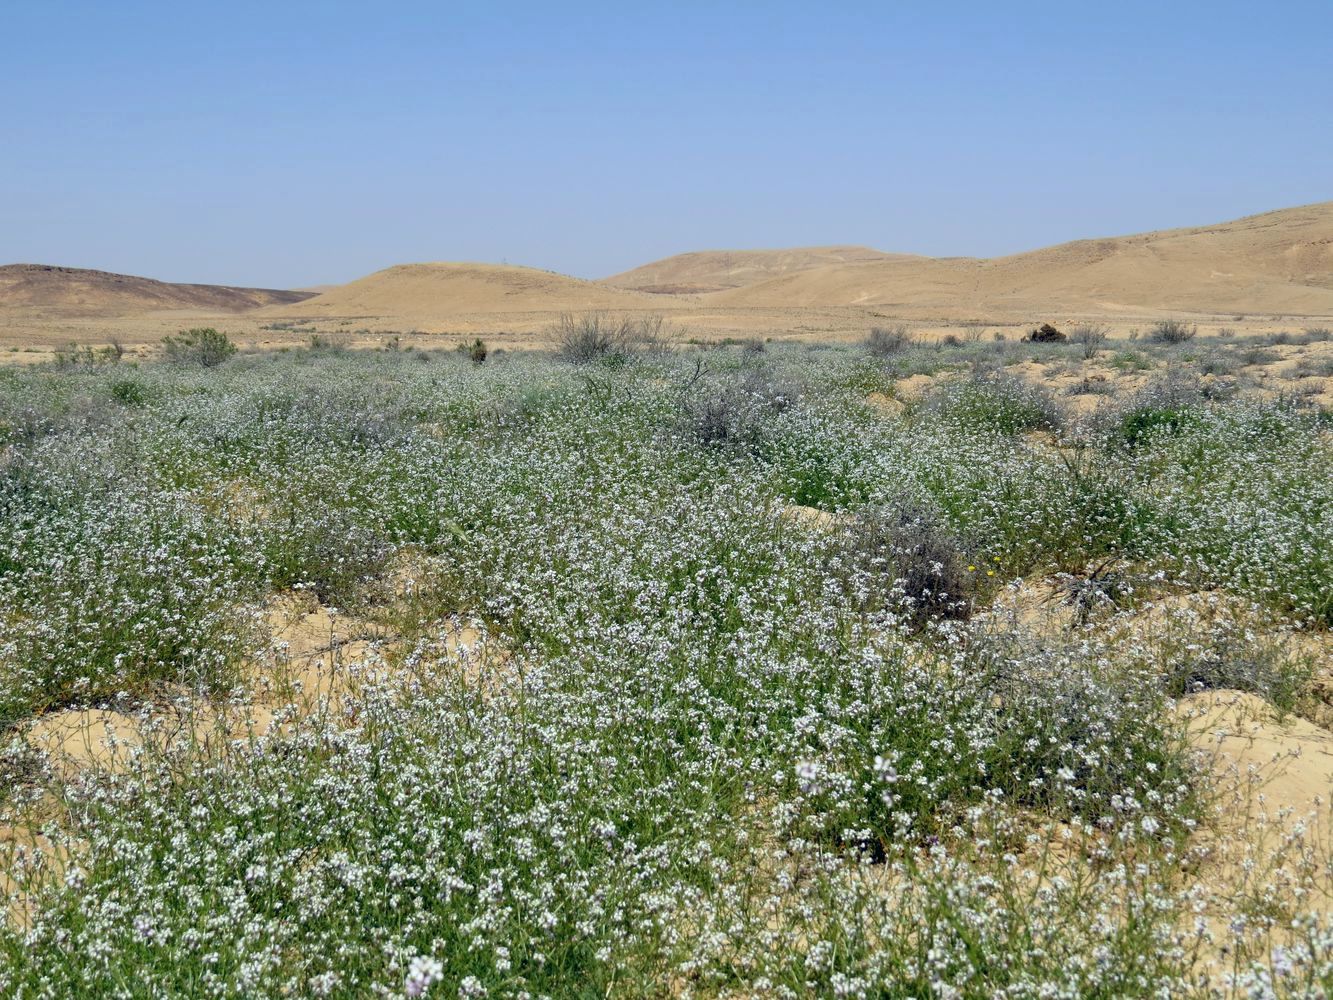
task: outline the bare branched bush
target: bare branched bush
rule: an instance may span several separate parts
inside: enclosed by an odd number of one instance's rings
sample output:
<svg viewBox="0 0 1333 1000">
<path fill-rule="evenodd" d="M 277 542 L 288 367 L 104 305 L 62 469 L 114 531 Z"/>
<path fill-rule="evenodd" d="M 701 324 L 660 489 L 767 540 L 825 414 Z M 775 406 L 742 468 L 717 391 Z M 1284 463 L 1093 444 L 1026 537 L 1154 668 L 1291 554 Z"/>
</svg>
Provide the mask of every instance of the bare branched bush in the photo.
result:
<svg viewBox="0 0 1333 1000">
<path fill-rule="evenodd" d="M 1071 341 L 1081 346 L 1083 359 L 1091 359 L 1095 357 L 1099 350 L 1103 348 L 1109 336 L 1109 327 L 1100 324 L 1086 323 L 1073 327 L 1069 335 Z"/>
<path fill-rule="evenodd" d="M 650 355 L 667 353 L 674 347 L 674 337 L 660 314 L 636 317 L 614 316 L 600 312 L 590 312 L 577 316 L 563 313 L 552 332 L 557 354 L 561 359 L 574 364 L 586 364 L 598 361 L 626 358 L 633 354 Z"/>
</svg>

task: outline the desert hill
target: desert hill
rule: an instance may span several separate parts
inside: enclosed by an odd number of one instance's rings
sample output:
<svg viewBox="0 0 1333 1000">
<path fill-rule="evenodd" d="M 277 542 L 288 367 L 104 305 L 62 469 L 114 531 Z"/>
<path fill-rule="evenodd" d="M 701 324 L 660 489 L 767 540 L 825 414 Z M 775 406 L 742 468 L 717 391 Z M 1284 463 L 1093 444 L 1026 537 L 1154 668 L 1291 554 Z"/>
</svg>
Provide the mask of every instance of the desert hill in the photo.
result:
<svg viewBox="0 0 1333 1000">
<path fill-rule="evenodd" d="M 646 296 L 551 272 L 518 266 L 441 262 L 396 265 L 329 290 L 298 304 L 264 310 L 268 314 L 317 318 L 332 316 L 395 316 L 428 320 L 452 315 L 471 314 L 579 311 L 593 309 L 642 308 Z"/>
<path fill-rule="evenodd" d="M 182 310 L 209 313 L 237 313 L 272 304 L 297 302 L 310 296 L 304 292 L 197 284 L 168 283 L 152 279 L 88 269 L 32 264 L 0 265 L 0 310 L 24 312 L 37 315 L 119 317 L 157 311 Z"/>
<path fill-rule="evenodd" d="M 1333 201 L 1252 216 L 1215 225 L 1075 242 L 994 259 L 906 257 L 838 263 L 790 273 L 707 296 L 711 305 L 731 307 L 809 307 L 860 306 L 940 309 L 956 314 L 987 311 L 1051 311 L 1116 314 L 1150 310 L 1326 315 L 1333 312 Z"/>
<path fill-rule="evenodd" d="M 859 246 L 830 246 L 771 250 L 705 251 L 685 253 L 662 259 L 601 280 L 606 285 L 660 294 L 682 294 L 711 292 L 740 287 L 771 278 L 830 265 L 896 259 L 902 256 Z"/>
</svg>

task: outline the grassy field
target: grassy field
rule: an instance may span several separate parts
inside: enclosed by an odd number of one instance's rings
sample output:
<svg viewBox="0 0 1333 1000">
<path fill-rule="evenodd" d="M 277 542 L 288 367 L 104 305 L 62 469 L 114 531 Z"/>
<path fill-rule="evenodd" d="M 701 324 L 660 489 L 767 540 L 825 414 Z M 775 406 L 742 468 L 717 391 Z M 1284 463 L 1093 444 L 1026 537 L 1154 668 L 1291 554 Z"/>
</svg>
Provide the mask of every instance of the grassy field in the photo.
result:
<svg viewBox="0 0 1333 1000">
<path fill-rule="evenodd" d="M 980 338 L 925 344 L 887 334 L 864 346 L 608 344 L 569 361 L 554 353 L 306 349 L 134 365 L 88 354 L 0 372 L 0 887 L 0 993 L 6 996 L 871 997 L 1325 996 L 1333 987 L 1329 816 L 1236 808 L 1277 764 L 1232 759 L 1191 721 L 1242 708 L 1267 733 L 1323 738 L 1333 610 L 1333 426 L 1325 403 L 1333 343 L 1313 330 L 1294 336 L 1033 344 Z"/>
</svg>

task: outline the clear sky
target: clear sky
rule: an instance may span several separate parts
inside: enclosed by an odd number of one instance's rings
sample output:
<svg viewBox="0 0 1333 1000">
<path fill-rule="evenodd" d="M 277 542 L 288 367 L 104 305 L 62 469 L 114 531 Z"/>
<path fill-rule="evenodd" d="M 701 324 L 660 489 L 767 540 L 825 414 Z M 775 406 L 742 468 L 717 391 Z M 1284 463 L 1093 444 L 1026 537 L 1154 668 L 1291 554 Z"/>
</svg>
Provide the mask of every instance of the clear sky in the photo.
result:
<svg viewBox="0 0 1333 1000">
<path fill-rule="evenodd" d="M 415 260 L 506 260 L 595 278 L 681 250 L 849 243 L 937 255 L 998 255 L 1074 238 L 1211 222 L 1333 197 L 1333 2 L 984 2 L 526 3 L 414 2 L 0 2 L 0 262 L 63 263 L 179 280 L 288 286 L 344 281 L 391 264 Z"/>
</svg>

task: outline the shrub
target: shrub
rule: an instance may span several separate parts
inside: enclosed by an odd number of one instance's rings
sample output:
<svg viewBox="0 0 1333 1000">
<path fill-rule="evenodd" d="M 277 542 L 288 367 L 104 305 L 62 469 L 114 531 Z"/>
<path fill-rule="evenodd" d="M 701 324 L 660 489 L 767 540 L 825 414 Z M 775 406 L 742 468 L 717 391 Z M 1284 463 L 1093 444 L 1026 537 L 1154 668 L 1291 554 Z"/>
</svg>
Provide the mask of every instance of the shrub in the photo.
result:
<svg viewBox="0 0 1333 1000">
<path fill-rule="evenodd" d="M 114 380 L 111 385 L 111 395 L 118 401 L 127 406 L 139 407 L 144 405 L 147 400 L 147 393 L 144 386 L 136 380 L 128 378 Z"/>
<path fill-rule="evenodd" d="M 767 372 L 752 371 L 743 377 L 733 379 L 698 393 L 687 393 L 681 404 L 680 425 L 683 431 L 702 443 L 711 445 L 728 444 L 755 445 L 760 441 L 764 426 L 770 418 L 791 408 L 801 397 L 801 388 L 796 384 L 775 379 Z"/>
<path fill-rule="evenodd" d="M 1157 322 L 1150 331 L 1150 339 L 1156 342 L 1170 344 L 1181 344 L 1193 339 L 1197 334 L 1197 326 L 1188 324 L 1180 320 L 1166 319 Z"/>
<path fill-rule="evenodd" d="M 873 327 L 864 341 L 864 346 L 871 354 L 881 357 L 899 353 L 914 345 L 914 339 L 907 324 L 898 324 L 892 327 Z"/>
<path fill-rule="evenodd" d="M 577 316 L 562 314 L 552 332 L 558 358 L 574 364 L 586 364 L 598 361 L 623 361 L 635 353 L 660 354 L 670 350 L 672 342 L 661 316 L 632 317 L 613 317 L 597 311 Z"/>
<path fill-rule="evenodd" d="M 1277 352 L 1258 346 L 1247 348 L 1241 355 L 1241 361 L 1248 366 L 1264 366 L 1278 362 L 1282 358 Z"/>
<path fill-rule="evenodd" d="M 745 338 L 740 345 L 742 358 L 748 360 L 756 358 L 760 355 L 765 354 L 767 349 L 765 343 L 760 337 Z"/>
<path fill-rule="evenodd" d="M 1055 343 L 1064 342 L 1068 339 L 1066 335 L 1049 323 L 1045 323 L 1030 332 L 1027 338 L 1030 342 L 1039 343 Z"/>
<path fill-rule="evenodd" d="M 860 594 L 862 606 L 866 611 L 888 606 L 904 617 L 916 629 L 932 621 L 965 619 L 971 614 L 972 576 L 959 543 L 933 510 L 911 500 L 893 506 L 871 510 L 859 516 L 845 538 L 845 564 L 853 571 L 849 581 Z"/>
<path fill-rule="evenodd" d="M 1086 323 L 1075 326 L 1070 333 L 1070 340 L 1082 347 L 1082 354 L 1085 359 L 1092 359 L 1104 345 L 1109 335 L 1109 327 L 1100 324 Z"/>
<path fill-rule="evenodd" d="M 470 360 L 477 365 L 484 363 L 488 355 L 488 350 L 484 341 L 480 338 L 476 338 L 471 345 L 467 345 L 466 351 Z"/>
<path fill-rule="evenodd" d="M 225 334 L 213 328 L 194 328 L 182 331 L 178 335 L 165 337 L 163 343 L 166 356 L 171 361 L 198 364 L 204 367 L 212 367 L 220 364 L 236 353 L 237 349 Z"/>
</svg>

